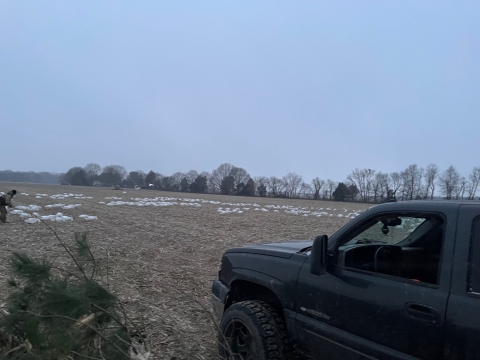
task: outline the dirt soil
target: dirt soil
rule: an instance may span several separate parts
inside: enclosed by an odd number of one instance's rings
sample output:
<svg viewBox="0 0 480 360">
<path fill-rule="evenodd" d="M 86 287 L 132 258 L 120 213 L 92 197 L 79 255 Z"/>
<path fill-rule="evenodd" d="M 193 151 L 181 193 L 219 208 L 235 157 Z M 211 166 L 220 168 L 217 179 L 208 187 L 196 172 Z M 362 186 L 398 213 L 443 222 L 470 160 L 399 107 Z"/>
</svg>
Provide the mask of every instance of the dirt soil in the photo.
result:
<svg viewBox="0 0 480 360">
<path fill-rule="evenodd" d="M 151 190 L 115 190 L 108 188 L 12 183 L 2 182 L 0 192 L 15 188 L 19 194 L 12 199 L 15 206 L 40 205 L 39 215 L 52 215 L 60 212 L 74 219 L 68 222 L 48 222 L 65 241 L 73 243 L 73 232 L 89 232 L 93 255 L 103 264 L 99 280 L 123 301 L 130 315 L 140 324 L 145 332 L 153 359 L 217 359 L 216 328 L 211 313 L 210 298 L 212 281 L 216 278 L 222 254 L 227 249 L 253 243 L 312 239 L 319 234 L 331 234 L 349 220 L 345 215 L 365 210 L 368 206 L 364 204 L 343 203 L 324 201 L 240 197 L 230 196 L 163 192 Z M 25 252 L 35 258 L 46 258 L 58 265 L 66 267 L 71 266 L 70 261 L 52 232 L 42 223 L 28 224 L 17 215 L 8 214 L 8 224 L 0 224 L 0 306 L 10 291 L 5 282 L 10 277 L 9 260 L 12 251 Z M 155 202 L 165 201 L 176 204 L 169 206 L 106 205 L 113 201 L 133 202 L 132 198 L 157 198 L 173 199 L 156 199 Z M 82 204 L 72 209 L 44 207 L 53 204 Z M 49 196 L 65 193 L 83 196 L 56 199 Z M 78 217 L 82 214 L 97 216 L 98 220 L 88 221 Z M 218 208 L 237 209 L 234 213 L 219 213 Z M 313 216 L 311 212 L 325 212 L 320 216 Z M 48 194 L 37 199 L 36 194 Z M 116 197 L 121 199 L 105 199 L 109 197 Z M 280 206 L 291 206 L 288 210 Z"/>
</svg>

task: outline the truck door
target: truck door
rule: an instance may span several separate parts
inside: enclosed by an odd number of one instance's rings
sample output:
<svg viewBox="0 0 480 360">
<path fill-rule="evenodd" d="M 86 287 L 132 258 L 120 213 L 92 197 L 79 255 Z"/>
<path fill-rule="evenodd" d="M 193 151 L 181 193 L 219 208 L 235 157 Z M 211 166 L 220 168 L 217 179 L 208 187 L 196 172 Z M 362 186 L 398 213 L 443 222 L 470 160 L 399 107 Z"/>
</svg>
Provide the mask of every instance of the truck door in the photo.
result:
<svg viewBox="0 0 480 360">
<path fill-rule="evenodd" d="M 450 287 L 453 242 L 444 239 L 454 239 L 456 211 L 451 210 L 452 214 L 404 212 L 400 213 L 375 213 L 345 232 L 338 240 L 331 263 L 325 275 L 319 276 L 309 273 L 309 259 L 300 270 L 297 292 L 297 333 L 303 351 L 318 358 L 339 359 L 439 359 L 443 357 L 445 316 Z"/>
<path fill-rule="evenodd" d="M 456 359 L 480 359 L 480 353 L 480 238 L 480 206 L 476 205 L 464 205 L 460 206 L 458 225 L 454 255 L 454 263 L 451 294 L 448 306 L 446 323 L 447 345 L 447 358 Z"/>
</svg>

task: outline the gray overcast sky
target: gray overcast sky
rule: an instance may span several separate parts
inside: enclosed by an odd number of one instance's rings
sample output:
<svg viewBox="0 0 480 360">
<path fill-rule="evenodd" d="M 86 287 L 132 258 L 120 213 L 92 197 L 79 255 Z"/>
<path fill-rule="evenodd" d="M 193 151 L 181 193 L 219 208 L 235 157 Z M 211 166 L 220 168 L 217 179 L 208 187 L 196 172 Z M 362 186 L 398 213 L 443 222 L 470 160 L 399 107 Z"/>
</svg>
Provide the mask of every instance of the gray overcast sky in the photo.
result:
<svg viewBox="0 0 480 360">
<path fill-rule="evenodd" d="M 197 1 L 6 1 L 0 0 L 0 114 L 1 134 L 0 170 L 66 172 L 70 167 L 95 162 L 103 166 L 119 163 L 129 170 L 152 170 L 168 175 L 178 171 L 211 171 L 225 161 L 244 168 L 252 175 L 282 176 L 292 170 L 309 181 L 316 176 L 341 181 L 355 168 L 372 168 L 382 172 L 401 171 L 413 162 L 423 167 L 434 162 L 443 170 L 453 163 L 463 176 L 480 163 L 480 1 L 474 1 Z"/>
</svg>

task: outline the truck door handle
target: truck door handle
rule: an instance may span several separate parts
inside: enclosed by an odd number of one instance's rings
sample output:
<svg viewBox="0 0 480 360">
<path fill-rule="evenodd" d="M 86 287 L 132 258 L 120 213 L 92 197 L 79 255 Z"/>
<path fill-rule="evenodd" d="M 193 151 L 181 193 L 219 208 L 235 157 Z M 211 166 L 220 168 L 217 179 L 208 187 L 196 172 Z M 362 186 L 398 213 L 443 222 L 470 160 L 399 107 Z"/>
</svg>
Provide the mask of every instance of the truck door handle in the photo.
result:
<svg viewBox="0 0 480 360">
<path fill-rule="evenodd" d="M 434 325 L 439 323 L 439 318 L 438 311 L 435 309 L 421 304 L 411 303 L 407 305 L 407 312 L 411 318 L 425 322 Z"/>
</svg>

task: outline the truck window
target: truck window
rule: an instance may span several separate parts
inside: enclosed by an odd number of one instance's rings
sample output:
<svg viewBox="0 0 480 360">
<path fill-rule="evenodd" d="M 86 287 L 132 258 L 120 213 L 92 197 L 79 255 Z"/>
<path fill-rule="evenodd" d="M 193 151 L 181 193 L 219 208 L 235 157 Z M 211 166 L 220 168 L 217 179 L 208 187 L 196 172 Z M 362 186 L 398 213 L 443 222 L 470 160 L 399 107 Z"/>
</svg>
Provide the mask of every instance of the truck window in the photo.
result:
<svg viewBox="0 0 480 360">
<path fill-rule="evenodd" d="M 355 242 L 377 242 L 392 245 L 398 244 L 406 239 L 415 230 L 423 223 L 427 220 L 424 218 L 415 218 L 402 216 L 398 216 L 400 224 L 396 226 L 387 226 L 379 220 L 365 231 L 361 233 L 352 240 Z M 388 232 L 382 231 L 388 227 Z"/>
<path fill-rule="evenodd" d="M 444 220 L 439 216 L 428 216 L 414 215 L 410 216 L 390 214 L 389 215 L 367 220 L 352 233 L 342 240 L 337 252 L 337 265 L 342 267 L 378 273 L 430 284 L 439 284 L 439 274 L 444 233 Z"/>
<path fill-rule="evenodd" d="M 473 222 L 470 248 L 469 265 L 468 292 L 480 294 L 480 217 L 478 217 Z"/>
</svg>

